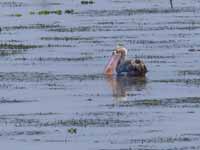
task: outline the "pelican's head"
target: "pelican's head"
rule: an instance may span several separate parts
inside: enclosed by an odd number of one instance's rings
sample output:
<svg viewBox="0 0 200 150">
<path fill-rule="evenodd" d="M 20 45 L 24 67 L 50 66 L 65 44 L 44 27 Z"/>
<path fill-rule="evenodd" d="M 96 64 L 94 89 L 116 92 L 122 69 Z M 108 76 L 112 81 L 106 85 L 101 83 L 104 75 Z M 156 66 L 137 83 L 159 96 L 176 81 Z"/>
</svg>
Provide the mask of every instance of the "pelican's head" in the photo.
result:
<svg viewBox="0 0 200 150">
<path fill-rule="evenodd" d="M 123 57 L 127 56 L 128 51 L 122 44 L 118 44 L 114 51 L 115 54 L 120 54 L 122 58 Z"/>
<path fill-rule="evenodd" d="M 104 70 L 104 74 L 111 75 L 112 75 L 114 71 L 115 71 L 118 64 L 119 64 L 118 62 L 125 60 L 125 58 L 127 54 L 127 49 L 121 45 L 117 45 L 117 46 L 114 51 L 113 50 L 112 56 L 109 61 Z"/>
</svg>

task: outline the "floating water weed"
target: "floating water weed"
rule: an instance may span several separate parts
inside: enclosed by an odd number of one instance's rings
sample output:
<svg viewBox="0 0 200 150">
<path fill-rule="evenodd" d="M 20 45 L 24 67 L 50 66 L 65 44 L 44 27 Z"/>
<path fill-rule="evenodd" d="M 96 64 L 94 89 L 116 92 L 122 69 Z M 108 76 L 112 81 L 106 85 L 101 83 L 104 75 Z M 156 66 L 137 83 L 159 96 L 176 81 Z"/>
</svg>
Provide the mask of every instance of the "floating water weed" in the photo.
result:
<svg viewBox="0 0 200 150">
<path fill-rule="evenodd" d="M 45 15 L 54 14 L 61 15 L 62 14 L 62 10 L 57 10 L 53 11 L 47 10 L 42 10 L 38 12 L 38 15 Z"/>
<path fill-rule="evenodd" d="M 68 9 L 70 10 L 65 10 L 65 12 L 66 14 L 70 14 L 74 13 L 74 10 L 72 9 Z"/>
<path fill-rule="evenodd" d="M 26 50 L 29 49 L 43 47 L 39 45 L 33 45 L 17 44 L 13 44 L 1 43 L 0 46 L 0 56 L 5 56 L 17 54 L 23 53 L 25 49 Z"/>
<path fill-rule="evenodd" d="M 81 1 L 81 4 L 94 4 L 95 2 L 91 0 L 85 0 Z"/>
<path fill-rule="evenodd" d="M 36 45 L 32 45 L 18 44 L 13 44 L 1 43 L 0 45 L 0 49 L 24 49 L 37 48 L 41 47 L 42 46 Z"/>
<path fill-rule="evenodd" d="M 34 15 L 35 13 L 36 12 L 32 11 L 28 13 L 31 15 Z"/>
<path fill-rule="evenodd" d="M 75 128 L 70 128 L 69 130 L 68 128 L 68 133 L 72 134 L 76 134 L 77 133 L 77 129 Z"/>
<path fill-rule="evenodd" d="M 17 17 L 21 17 L 23 15 L 19 13 L 15 13 L 17 14 L 12 14 L 8 16 Z"/>
<path fill-rule="evenodd" d="M 41 10 L 37 12 L 31 11 L 28 13 L 31 15 L 36 15 L 34 14 L 43 15 L 48 15 L 52 14 L 61 15 L 64 13 L 66 14 L 70 14 L 74 13 L 74 10 L 72 9 L 66 9 L 65 11 L 59 10 Z"/>
</svg>

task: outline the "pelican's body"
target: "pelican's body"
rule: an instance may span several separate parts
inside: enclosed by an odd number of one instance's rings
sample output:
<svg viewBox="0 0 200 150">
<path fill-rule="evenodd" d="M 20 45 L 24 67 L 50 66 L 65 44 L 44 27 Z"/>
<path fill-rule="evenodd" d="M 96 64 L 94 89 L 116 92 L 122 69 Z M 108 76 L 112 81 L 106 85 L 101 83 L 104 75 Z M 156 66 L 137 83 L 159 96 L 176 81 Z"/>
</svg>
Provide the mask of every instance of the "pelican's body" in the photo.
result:
<svg viewBox="0 0 200 150">
<path fill-rule="evenodd" d="M 116 71 L 117 75 L 137 76 L 145 76 L 147 72 L 147 70 L 146 66 L 143 61 L 138 59 L 134 60 L 126 60 L 127 50 L 126 48 L 122 47 L 117 47 L 114 51 L 110 60 L 105 69 L 104 73 L 107 74 L 115 74 L 112 72 Z"/>
<path fill-rule="evenodd" d="M 118 64 L 116 69 L 117 75 L 121 75 L 136 76 L 145 76 L 146 72 L 147 74 L 147 69 L 145 64 L 143 63 L 144 62 L 138 59 L 135 60 L 126 60 L 123 62 Z"/>
</svg>

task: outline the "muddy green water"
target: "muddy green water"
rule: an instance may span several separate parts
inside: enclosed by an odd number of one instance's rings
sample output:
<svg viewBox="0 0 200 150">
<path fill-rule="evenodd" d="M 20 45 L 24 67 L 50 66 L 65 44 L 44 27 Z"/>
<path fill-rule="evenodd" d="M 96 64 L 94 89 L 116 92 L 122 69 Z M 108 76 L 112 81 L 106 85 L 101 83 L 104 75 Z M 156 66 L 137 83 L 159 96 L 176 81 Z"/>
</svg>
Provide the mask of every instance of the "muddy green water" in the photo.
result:
<svg viewBox="0 0 200 150">
<path fill-rule="evenodd" d="M 48 150 L 61 149 L 104 150 L 142 150 L 146 149 L 183 150 L 195 150 L 200 149 L 200 60 L 200 2 L 196 0 L 174 0 L 174 9 L 170 9 L 170 1 L 164 0 L 96 0 L 88 2 L 77 0 L 29 0 L 15 0 L 11 1 L 3 0 L 0 3 L 0 123 L 0 144 L 3 149 L 44 149 Z M 146 78 L 107 77 L 102 74 L 104 67 L 117 43 L 122 43 L 128 48 L 128 57 L 132 59 L 139 58 L 145 62 L 149 71 Z"/>
</svg>

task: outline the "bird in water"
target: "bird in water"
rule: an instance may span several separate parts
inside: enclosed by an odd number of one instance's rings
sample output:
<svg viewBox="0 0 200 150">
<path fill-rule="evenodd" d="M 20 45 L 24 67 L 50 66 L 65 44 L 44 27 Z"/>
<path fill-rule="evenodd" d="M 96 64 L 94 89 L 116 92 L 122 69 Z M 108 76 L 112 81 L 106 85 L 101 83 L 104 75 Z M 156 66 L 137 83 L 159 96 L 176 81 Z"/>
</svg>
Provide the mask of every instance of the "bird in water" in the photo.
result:
<svg viewBox="0 0 200 150">
<path fill-rule="evenodd" d="M 128 52 L 126 48 L 122 46 L 117 46 L 117 47 L 113 52 L 111 57 L 108 63 L 105 68 L 104 73 L 104 74 L 108 75 L 112 75 L 116 72 L 118 76 L 124 75 L 129 76 L 135 77 L 138 76 L 145 76 L 147 72 L 147 68 L 143 61 L 139 59 L 131 60 L 126 60 L 127 52 Z"/>
</svg>

